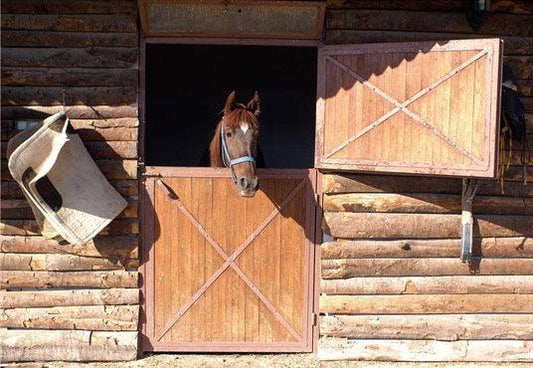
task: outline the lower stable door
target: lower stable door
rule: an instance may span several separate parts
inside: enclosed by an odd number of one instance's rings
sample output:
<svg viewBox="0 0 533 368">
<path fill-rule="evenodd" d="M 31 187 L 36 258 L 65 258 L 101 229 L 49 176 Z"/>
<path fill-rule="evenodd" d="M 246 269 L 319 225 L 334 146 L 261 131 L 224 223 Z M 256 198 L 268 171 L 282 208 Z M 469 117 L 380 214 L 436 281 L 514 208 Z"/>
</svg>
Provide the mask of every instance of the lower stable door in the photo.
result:
<svg viewBox="0 0 533 368">
<path fill-rule="evenodd" d="M 145 179 L 145 191 L 143 227 L 143 274 L 144 308 L 143 351 L 225 351 L 229 352 L 250 351 L 276 351 L 299 352 L 312 351 L 314 330 L 313 323 L 315 260 L 315 221 L 316 217 L 315 190 L 316 170 L 259 170 L 260 189 L 250 198 L 240 197 L 227 169 L 201 168 L 148 168 Z"/>
</svg>

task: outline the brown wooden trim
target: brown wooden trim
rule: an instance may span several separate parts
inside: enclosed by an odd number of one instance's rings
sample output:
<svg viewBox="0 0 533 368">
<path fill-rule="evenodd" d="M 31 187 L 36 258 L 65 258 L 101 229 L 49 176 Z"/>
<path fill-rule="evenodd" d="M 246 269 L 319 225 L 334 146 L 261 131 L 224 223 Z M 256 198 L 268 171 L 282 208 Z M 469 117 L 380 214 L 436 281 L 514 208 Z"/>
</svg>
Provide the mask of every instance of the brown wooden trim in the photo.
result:
<svg viewBox="0 0 533 368">
<path fill-rule="evenodd" d="M 319 47 L 324 45 L 322 41 L 316 40 L 284 39 L 269 39 L 247 38 L 227 38 L 205 37 L 202 38 L 198 37 L 168 37 L 148 36 L 143 38 L 145 42 L 151 44 L 186 44 L 209 45 L 232 45 L 255 46 L 274 46 L 315 47 Z"/>
<path fill-rule="evenodd" d="M 258 33 L 254 34 L 254 38 L 267 40 L 278 39 L 321 40 L 325 21 L 326 1 L 276 1 L 254 0 L 253 2 L 244 0 L 231 0 L 231 5 L 253 5 L 257 6 L 266 5 L 274 5 L 298 7 L 317 7 L 318 11 L 316 25 L 313 32 L 293 33 Z M 179 37 L 220 38 L 247 39 L 247 34 L 231 33 L 196 33 L 166 32 L 150 32 L 149 27 L 147 13 L 147 4 L 189 4 L 193 5 L 198 4 L 198 1 L 190 0 L 138 0 L 138 4 L 141 21 L 142 30 L 147 36 L 154 37 Z M 228 3 L 224 0 L 203 0 L 202 4 L 224 5 Z"/>
</svg>

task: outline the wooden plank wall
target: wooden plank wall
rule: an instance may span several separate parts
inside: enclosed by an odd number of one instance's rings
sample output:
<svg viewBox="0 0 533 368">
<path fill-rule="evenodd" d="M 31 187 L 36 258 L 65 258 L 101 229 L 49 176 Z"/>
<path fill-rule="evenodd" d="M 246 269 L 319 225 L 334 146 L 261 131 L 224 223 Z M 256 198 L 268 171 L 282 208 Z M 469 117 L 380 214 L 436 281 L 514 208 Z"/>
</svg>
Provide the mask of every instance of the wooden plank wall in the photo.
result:
<svg viewBox="0 0 533 368">
<path fill-rule="evenodd" d="M 503 195 L 496 181 L 482 180 L 474 204 L 476 253 L 484 255 L 482 261 L 470 268 L 460 262 L 460 179 L 420 178 L 354 174 L 350 175 L 328 174 L 323 176 L 324 210 L 323 226 L 335 239 L 322 244 L 320 313 L 321 312 L 319 355 L 322 359 L 414 360 L 425 361 L 533 361 L 533 183 L 533 165 L 527 167 L 528 186 L 524 187 L 521 181 L 522 170 L 516 154 L 508 174 Z M 528 111 L 529 133 L 533 131 L 533 2 L 518 0 L 492 0 L 492 11 L 479 31 L 473 31 L 465 20 L 465 13 L 473 1 L 341 0 L 328 3 L 326 39 L 330 44 L 436 40 L 498 36 L 505 39 L 505 60 L 513 66 L 518 80 L 519 92 Z M 528 140 L 533 143 L 533 133 Z"/>
<path fill-rule="evenodd" d="M 91 360 L 127 360 L 136 358 L 139 309 L 138 273 L 137 166 L 137 58 L 138 42 L 136 2 L 119 0 L 102 1 L 90 0 L 71 1 L 49 0 L 5 0 L 1 6 L 2 77 L 1 142 L 2 162 L 0 248 L 0 361 Z M 17 133 L 17 121 L 39 120 L 60 110 L 63 88 L 68 110 L 67 114 L 105 175 L 129 202 L 128 208 L 91 243 L 83 247 L 60 244 L 41 238 L 30 209 L 19 188 L 9 175 L 5 153 L 8 139 Z"/>
</svg>

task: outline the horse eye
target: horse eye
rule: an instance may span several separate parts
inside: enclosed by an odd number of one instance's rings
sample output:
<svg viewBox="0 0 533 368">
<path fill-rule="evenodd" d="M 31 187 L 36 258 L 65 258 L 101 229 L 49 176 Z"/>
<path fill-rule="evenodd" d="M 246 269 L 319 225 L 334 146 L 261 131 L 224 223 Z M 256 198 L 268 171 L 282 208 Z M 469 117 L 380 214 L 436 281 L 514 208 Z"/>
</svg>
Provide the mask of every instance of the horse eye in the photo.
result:
<svg viewBox="0 0 533 368">
<path fill-rule="evenodd" d="M 231 138 L 233 134 L 232 133 L 231 131 L 228 131 L 226 134 L 227 137 L 230 138 Z"/>
</svg>

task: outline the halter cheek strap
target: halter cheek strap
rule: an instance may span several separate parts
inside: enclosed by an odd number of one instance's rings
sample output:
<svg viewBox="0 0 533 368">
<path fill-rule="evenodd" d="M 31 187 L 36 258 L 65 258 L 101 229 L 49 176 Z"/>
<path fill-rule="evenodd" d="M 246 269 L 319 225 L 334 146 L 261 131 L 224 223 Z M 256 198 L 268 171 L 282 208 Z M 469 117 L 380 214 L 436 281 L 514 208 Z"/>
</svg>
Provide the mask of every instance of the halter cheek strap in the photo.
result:
<svg viewBox="0 0 533 368">
<path fill-rule="evenodd" d="M 222 150 L 221 154 L 223 162 L 225 166 L 230 168 L 230 170 L 233 180 L 236 181 L 236 178 L 233 170 L 233 166 L 240 163 L 245 162 L 251 162 L 255 164 L 256 161 L 254 157 L 250 156 L 243 156 L 235 159 L 231 159 L 227 147 L 225 137 L 225 121 L 223 121 L 221 131 L 220 129 L 221 135 L 221 142 Z"/>
</svg>

